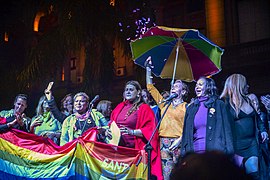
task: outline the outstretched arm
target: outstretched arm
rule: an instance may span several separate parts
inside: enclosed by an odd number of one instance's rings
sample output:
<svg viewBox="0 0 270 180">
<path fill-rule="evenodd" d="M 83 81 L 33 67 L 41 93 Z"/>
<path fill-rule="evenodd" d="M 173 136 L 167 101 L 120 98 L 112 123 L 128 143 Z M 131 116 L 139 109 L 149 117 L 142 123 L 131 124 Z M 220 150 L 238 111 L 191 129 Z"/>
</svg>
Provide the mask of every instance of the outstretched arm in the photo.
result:
<svg viewBox="0 0 270 180">
<path fill-rule="evenodd" d="M 55 118 L 61 123 L 63 123 L 63 122 L 67 116 L 60 111 L 57 106 L 53 96 L 52 97 L 52 93 L 51 89 L 47 89 L 49 88 L 45 89 L 44 93 L 46 97 L 46 98 L 48 101 L 48 103 L 50 110 Z"/>
<path fill-rule="evenodd" d="M 0 124 L 0 133 L 8 131 L 8 129 L 13 127 L 17 122 L 16 118 L 15 120 L 14 120 L 11 122 L 6 123 L 4 124 Z"/>
<path fill-rule="evenodd" d="M 152 62 L 151 61 L 151 56 L 149 56 L 146 61 L 145 63 L 146 71 L 146 84 L 154 84 L 152 83 L 152 79 L 151 72 L 152 72 L 151 69 Z"/>
</svg>

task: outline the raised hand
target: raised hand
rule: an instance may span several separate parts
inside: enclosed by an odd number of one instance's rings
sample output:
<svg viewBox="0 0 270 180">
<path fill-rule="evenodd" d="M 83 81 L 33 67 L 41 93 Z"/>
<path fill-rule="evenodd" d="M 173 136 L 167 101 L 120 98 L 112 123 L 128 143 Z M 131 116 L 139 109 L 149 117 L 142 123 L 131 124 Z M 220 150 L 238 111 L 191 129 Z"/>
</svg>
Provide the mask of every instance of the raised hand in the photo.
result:
<svg viewBox="0 0 270 180">
<path fill-rule="evenodd" d="M 146 84 L 152 84 L 152 79 L 153 77 L 151 75 L 152 70 L 151 69 L 153 68 L 151 58 L 151 56 L 149 56 L 145 62 L 144 66 L 146 67 Z"/>
<path fill-rule="evenodd" d="M 169 148 L 169 150 L 172 150 L 170 151 L 174 150 L 180 146 L 181 142 L 181 137 L 180 137 L 176 139 L 175 140 L 171 145 Z"/>
<path fill-rule="evenodd" d="M 100 136 L 98 136 L 102 139 L 100 140 L 104 140 L 107 136 L 108 139 L 112 139 L 112 134 L 111 130 L 107 128 L 101 128 L 103 127 L 96 129 L 98 130 L 98 134 L 100 134 Z"/>
<path fill-rule="evenodd" d="M 152 60 L 150 55 L 146 60 L 144 66 L 147 67 L 152 68 Z"/>
<path fill-rule="evenodd" d="M 266 132 L 262 132 L 261 134 L 262 142 L 265 142 L 265 140 L 269 140 L 268 135 L 268 133 Z"/>
<path fill-rule="evenodd" d="M 50 82 L 47 87 L 44 91 L 45 97 L 46 95 L 47 100 L 51 100 L 52 98 L 52 94 L 51 89 L 54 83 L 55 82 Z"/>
<path fill-rule="evenodd" d="M 44 93 L 46 97 L 47 100 L 51 100 L 52 98 L 52 94 L 51 90 L 45 89 Z"/>
<path fill-rule="evenodd" d="M 41 125 L 43 122 L 43 121 L 39 115 L 37 118 L 36 117 L 32 123 L 31 122 L 30 128 L 30 132 L 34 133 L 32 132 L 34 132 L 34 128 Z"/>
<path fill-rule="evenodd" d="M 267 110 L 268 111 L 270 111 L 270 96 L 268 95 L 266 96 L 261 96 L 261 98 L 260 98 L 262 103 L 263 103 L 265 107 Z"/>
<path fill-rule="evenodd" d="M 52 138 L 56 137 L 56 133 L 51 131 L 44 131 L 46 132 L 42 132 L 40 135 L 46 138 L 54 139 Z"/>
<path fill-rule="evenodd" d="M 15 119 L 17 123 L 21 126 L 25 125 L 24 124 L 22 115 L 18 113 L 15 114 Z"/>
</svg>

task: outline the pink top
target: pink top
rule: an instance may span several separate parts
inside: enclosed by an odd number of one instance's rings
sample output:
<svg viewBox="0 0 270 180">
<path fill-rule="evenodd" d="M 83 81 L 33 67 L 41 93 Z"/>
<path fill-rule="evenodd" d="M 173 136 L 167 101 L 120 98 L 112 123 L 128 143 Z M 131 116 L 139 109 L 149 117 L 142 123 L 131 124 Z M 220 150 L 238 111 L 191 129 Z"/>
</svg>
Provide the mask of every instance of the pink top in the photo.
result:
<svg viewBox="0 0 270 180">
<path fill-rule="evenodd" d="M 136 123 L 136 129 L 140 129 L 142 131 L 143 137 L 140 137 L 134 136 L 135 145 L 135 149 L 144 150 L 145 146 L 147 142 L 150 138 L 156 126 L 154 115 L 154 114 L 151 108 L 146 104 L 141 104 L 143 105 L 139 106 L 138 110 L 136 111 L 138 116 Z M 153 149 L 151 153 L 151 163 L 152 167 L 151 172 L 152 174 L 156 175 L 158 180 L 163 180 L 162 170 L 161 166 L 160 149 L 159 144 L 158 133 L 156 132 L 151 142 L 151 147 L 152 145 Z M 111 122 L 117 120 L 120 113 L 124 107 L 127 103 L 127 101 L 123 102 L 122 102 L 116 106 L 116 108 L 112 111 L 111 118 Z"/>
<path fill-rule="evenodd" d="M 136 129 L 136 126 L 138 114 L 137 111 L 131 112 L 133 113 L 128 116 L 128 112 L 132 107 L 132 103 L 131 105 L 128 101 L 120 112 L 116 120 L 116 124 L 117 123 L 119 127 L 124 126 L 130 129 Z M 135 147 L 134 136 L 128 135 L 123 135 L 122 134 L 120 143 L 119 145 L 121 146 L 134 148 Z"/>
</svg>

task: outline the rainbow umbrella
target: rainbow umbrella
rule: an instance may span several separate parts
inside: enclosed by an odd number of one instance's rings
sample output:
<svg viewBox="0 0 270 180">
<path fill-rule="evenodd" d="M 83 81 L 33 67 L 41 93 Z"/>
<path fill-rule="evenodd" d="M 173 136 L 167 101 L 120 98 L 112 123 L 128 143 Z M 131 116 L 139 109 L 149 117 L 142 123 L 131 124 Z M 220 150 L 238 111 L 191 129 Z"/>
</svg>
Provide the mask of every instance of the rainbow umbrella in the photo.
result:
<svg viewBox="0 0 270 180">
<path fill-rule="evenodd" d="M 197 80 L 202 76 L 211 76 L 221 71 L 221 56 L 224 50 L 216 45 L 208 39 L 197 30 L 193 29 L 188 29 L 172 28 L 161 26 L 157 26 L 151 28 L 139 38 L 130 43 L 132 54 L 132 58 L 136 64 L 142 67 L 145 67 L 145 62 L 148 57 L 151 56 L 153 66 L 152 71 L 155 76 L 163 78 L 172 78 L 172 84 L 175 79 L 180 79 L 189 82 Z"/>
</svg>

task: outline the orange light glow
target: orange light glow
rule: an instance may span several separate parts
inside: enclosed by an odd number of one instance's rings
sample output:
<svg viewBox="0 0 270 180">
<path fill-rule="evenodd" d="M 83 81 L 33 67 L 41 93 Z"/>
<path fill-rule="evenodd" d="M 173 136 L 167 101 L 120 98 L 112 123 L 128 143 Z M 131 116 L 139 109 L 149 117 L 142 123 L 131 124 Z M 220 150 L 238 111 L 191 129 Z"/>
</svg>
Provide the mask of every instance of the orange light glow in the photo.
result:
<svg viewBox="0 0 270 180">
<path fill-rule="evenodd" d="M 46 14 L 42 12 L 38 12 L 35 18 L 34 23 L 34 31 L 37 32 L 39 31 L 39 22 L 41 17 L 45 15 Z"/>
<path fill-rule="evenodd" d="M 7 42 L 9 41 L 8 33 L 6 32 L 5 31 L 4 37 L 4 41 Z"/>
<path fill-rule="evenodd" d="M 111 6 L 115 6 L 115 0 L 110 0 L 110 4 Z"/>
<path fill-rule="evenodd" d="M 224 46 L 226 42 L 225 37 L 225 29 L 224 10 L 224 2 L 219 0 L 206 0 L 205 3 L 206 14 L 207 30 L 207 34 L 208 38 L 212 40 L 215 43 L 221 46 Z"/>
<path fill-rule="evenodd" d="M 64 81 L 65 79 L 65 71 L 63 66 L 61 76 L 61 81 Z"/>
</svg>

